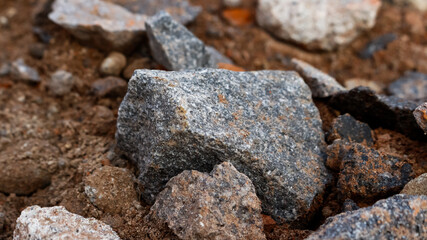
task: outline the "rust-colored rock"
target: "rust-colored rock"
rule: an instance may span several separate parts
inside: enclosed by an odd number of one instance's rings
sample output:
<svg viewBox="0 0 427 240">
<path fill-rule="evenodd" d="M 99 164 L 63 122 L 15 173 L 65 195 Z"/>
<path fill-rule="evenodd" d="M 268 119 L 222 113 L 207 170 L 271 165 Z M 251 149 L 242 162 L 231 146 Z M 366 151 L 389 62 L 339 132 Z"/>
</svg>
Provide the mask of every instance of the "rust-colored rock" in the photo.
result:
<svg viewBox="0 0 427 240">
<path fill-rule="evenodd" d="M 426 133 L 427 133 L 427 103 L 425 103 L 417 107 L 413 113 L 414 116 L 420 128 Z"/>
</svg>

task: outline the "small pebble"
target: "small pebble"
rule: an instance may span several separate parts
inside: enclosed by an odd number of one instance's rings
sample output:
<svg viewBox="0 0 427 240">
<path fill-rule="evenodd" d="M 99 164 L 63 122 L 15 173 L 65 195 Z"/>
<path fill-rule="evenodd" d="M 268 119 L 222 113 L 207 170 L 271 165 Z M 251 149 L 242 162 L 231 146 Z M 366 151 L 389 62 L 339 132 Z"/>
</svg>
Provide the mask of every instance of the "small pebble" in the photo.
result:
<svg viewBox="0 0 427 240">
<path fill-rule="evenodd" d="M 110 75 L 115 76 L 119 76 L 122 71 L 126 65 L 126 58 L 122 53 L 118 52 L 112 52 L 105 58 L 101 64 L 100 69 L 100 73 L 105 76 L 109 76 Z"/>
<path fill-rule="evenodd" d="M 12 63 L 11 70 L 12 78 L 30 83 L 39 83 L 40 81 L 40 77 L 37 71 L 33 68 L 25 64 L 24 60 L 21 58 Z"/>
<path fill-rule="evenodd" d="M 92 85 L 92 91 L 96 96 L 101 97 L 122 97 L 126 94 L 127 86 L 127 82 L 120 78 L 111 76 L 95 81 Z"/>
<path fill-rule="evenodd" d="M 9 27 L 9 22 L 8 18 L 4 16 L 0 16 L 0 26 L 5 28 Z"/>
<path fill-rule="evenodd" d="M 415 109 L 414 113 L 413 113 L 416 120 L 421 129 L 427 134 L 427 102 L 419 106 Z"/>
<path fill-rule="evenodd" d="M 70 92 L 74 84 L 74 76 L 70 73 L 66 71 L 60 70 L 58 70 L 52 75 L 50 80 L 48 83 L 48 87 L 51 93 L 56 96 L 61 96 L 65 95 Z"/>
<path fill-rule="evenodd" d="M 41 43 L 34 43 L 29 46 L 29 54 L 34 58 L 38 59 L 42 59 L 44 55 L 44 53 L 46 49 L 45 45 Z"/>
</svg>

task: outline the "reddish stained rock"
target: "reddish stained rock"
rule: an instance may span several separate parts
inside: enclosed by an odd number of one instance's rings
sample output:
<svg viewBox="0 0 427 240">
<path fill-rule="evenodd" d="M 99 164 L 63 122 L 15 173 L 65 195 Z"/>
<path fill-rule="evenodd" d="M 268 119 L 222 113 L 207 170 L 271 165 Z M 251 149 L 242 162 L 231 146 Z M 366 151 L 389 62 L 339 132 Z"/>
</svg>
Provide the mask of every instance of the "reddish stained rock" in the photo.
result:
<svg viewBox="0 0 427 240">
<path fill-rule="evenodd" d="M 120 78 L 111 76 L 101 79 L 99 79 L 92 83 L 92 91 L 96 96 L 101 97 L 122 97 L 126 94 L 127 86 L 127 82 Z"/>
<path fill-rule="evenodd" d="M 414 195 L 427 195 L 427 173 L 425 173 L 421 175 L 407 183 L 401 192 L 401 194 Z"/>
<path fill-rule="evenodd" d="M 413 113 L 414 116 L 420 128 L 426 133 L 427 133 L 427 103 L 425 103 L 417 107 Z"/>
<path fill-rule="evenodd" d="M 327 136 L 327 141 L 332 142 L 337 139 L 341 139 L 348 142 L 362 143 L 368 146 L 373 145 L 374 139 L 373 141 L 372 131 L 368 124 L 358 121 L 349 114 L 345 114 L 338 117 L 333 121 L 332 126 Z"/>
<path fill-rule="evenodd" d="M 249 178 L 243 174 L 238 172 L 231 163 L 225 162 L 214 167 L 210 174 L 193 171 L 185 171 L 173 178 L 167 183 L 166 187 L 158 196 L 155 203 L 152 207 L 149 216 L 150 218 L 159 220 L 159 225 L 167 224 L 169 228 L 173 230 L 176 235 L 183 239 L 266 239 L 263 230 L 263 223 L 261 215 L 261 201 L 256 197 L 255 188 Z"/>
<path fill-rule="evenodd" d="M 380 197 L 399 192 L 407 182 L 409 182 L 413 176 L 412 166 L 408 163 L 394 156 L 385 154 L 360 144 L 354 143 L 349 148 L 342 158 L 337 186 L 343 197 L 349 198 L 355 200 L 363 199 L 364 200 L 374 199 Z"/>
<path fill-rule="evenodd" d="M 311 234 L 306 240 L 331 239 L 352 239 L 356 240 L 369 239 L 427 239 L 427 196 L 412 196 L 400 194 L 384 200 L 380 200 L 370 207 L 364 208 L 354 211 L 346 212 L 327 219 L 325 224 L 321 226 L 318 230 Z"/>
</svg>

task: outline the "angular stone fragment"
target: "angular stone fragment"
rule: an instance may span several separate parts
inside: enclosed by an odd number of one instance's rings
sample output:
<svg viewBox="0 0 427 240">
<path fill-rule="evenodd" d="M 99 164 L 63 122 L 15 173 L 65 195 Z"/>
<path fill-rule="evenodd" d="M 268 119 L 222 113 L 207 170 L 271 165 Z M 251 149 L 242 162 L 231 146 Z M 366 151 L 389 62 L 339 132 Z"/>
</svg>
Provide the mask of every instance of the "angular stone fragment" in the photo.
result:
<svg viewBox="0 0 427 240">
<path fill-rule="evenodd" d="M 315 68 L 309 64 L 303 61 L 295 58 L 291 60 L 292 64 L 305 81 L 310 88 L 312 92 L 312 96 L 316 98 L 320 98 L 329 97 L 337 93 L 345 90 L 345 88 L 338 83 L 335 79 L 319 70 Z"/>
<path fill-rule="evenodd" d="M 127 82 L 120 78 L 111 76 L 101 79 L 99 79 L 92 83 L 92 91 L 96 96 L 101 97 L 122 97 L 125 95 L 127 88 Z"/>
<path fill-rule="evenodd" d="M 397 39 L 397 35 L 393 33 L 389 33 L 378 37 L 373 40 L 366 45 L 362 50 L 359 55 L 362 59 L 368 59 L 373 57 L 373 56 L 376 52 L 386 48 L 388 44 L 392 42 Z"/>
<path fill-rule="evenodd" d="M 303 45 L 310 49 L 315 49 L 332 50 L 353 40 L 363 31 L 374 27 L 377 12 L 381 4 L 381 0 L 352 0 L 348 1 L 338 0 L 324 0 L 310 1 L 288 0 L 260 0 L 257 9 L 257 20 L 260 26 L 266 29 L 276 36 L 285 40 L 290 40 Z"/>
<path fill-rule="evenodd" d="M 342 112 L 350 113 L 354 117 L 359 120 L 367 123 L 372 127 L 382 127 L 396 130 L 412 138 L 426 139 L 423 132 L 419 127 L 413 115 L 413 111 L 417 108 L 417 103 L 391 96 L 378 95 L 367 87 L 358 87 L 346 92 L 339 93 L 331 98 L 330 103 L 333 107 Z"/>
<path fill-rule="evenodd" d="M 277 221 L 283 222 L 306 221 L 316 208 L 316 199 L 321 197 L 329 175 L 324 165 L 324 144 L 321 120 L 317 109 L 312 101 L 310 89 L 296 73 L 281 71 L 235 72 L 223 70 L 206 69 L 195 71 L 169 72 L 161 71 L 137 70 L 129 83 L 128 92 L 119 109 L 116 135 L 118 146 L 123 153 L 138 164 L 140 171 L 139 179 L 144 187 L 142 196 L 145 201 L 152 203 L 169 179 L 183 171 L 192 169 L 207 172 L 212 170 L 213 166 L 224 161 L 230 162 L 240 171 L 251 179 L 263 204 L 263 210 Z"/>
<path fill-rule="evenodd" d="M 341 162 L 339 177 L 337 186 L 342 195 L 342 196 L 355 200 L 364 199 L 362 200 L 373 199 L 395 193 L 398 193 L 412 178 L 413 173 L 411 165 L 395 156 L 384 154 L 373 149 L 364 146 L 360 144 L 352 144 L 351 146 L 345 154 Z"/>
<path fill-rule="evenodd" d="M 161 225 L 166 224 L 178 236 L 183 239 L 266 239 L 263 230 L 263 223 L 261 215 L 261 201 L 257 198 L 253 184 L 249 178 L 236 170 L 232 164 L 225 162 L 214 167 L 210 174 L 193 171 L 185 171 L 171 179 L 167 184 L 165 189 L 159 194 L 155 203 L 152 207 L 150 213 L 150 217 L 157 220 Z"/>
<path fill-rule="evenodd" d="M 100 239 L 105 240 L 117 240 L 121 238 L 113 231 L 111 227 L 104 223 L 93 218 L 86 218 L 69 212 L 63 207 L 48 207 L 42 208 L 38 206 L 32 206 L 25 209 L 17 220 L 16 227 L 14 231 L 13 238 L 15 240 L 26 240 L 49 239 L 55 240 L 66 239 L 79 239 L 96 240 Z"/>
<path fill-rule="evenodd" d="M 424 74 L 416 72 L 406 72 L 405 75 L 394 82 L 388 87 L 388 92 L 392 95 L 401 98 L 417 101 L 427 101 L 427 74 Z"/>
<path fill-rule="evenodd" d="M 426 135 L 427 133 L 427 103 L 425 103 L 417 107 L 413 113 L 417 123 L 422 130 L 423 130 Z"/>
<path fill-rule="evenodd" d="M 145 22 L 147 17 L 145 15 L 133 14 L 121 6 L 99 0 L 56 0 L 52 6 L 53 10 L 49 15 L 49 19 L 66 29 L 78 39 L 85 43 L 103 50 L 109 51 L 114 50 L 121 51 L 128 51 L 134 48 L 136 43 L 141 39 L 145 29 Z"/>
<path fill-rule="evenodd" d="M 49 89 L 52 94 L 57 96 L 61 96 L 65 95 L 71 91 L 75 82 L 74 76 L 70 73 L 66 71 L 60 70 L 58 70 L 52 75 L 50 80 L 47 85 Z"/>
<path fill-rule="evenodd" d="M 358 121 L 348 114 L 346 114 L 338 117 L 333 121 L 332 126 L 327 136 L 328 142 L 332 142 L 336 139 L 341 139 L 345 141 L 365 144 L 370 147 L 374 142 L 371 129 L 368 124 Z"/>
<path fill-rule="evenodd" d="M 138 200 L 134 185 L 132 174 L 125 169 L 115 167 L 105 166 L 96 170 L 84 179 L 84 190 L 86 195 L 90 201 L 92 203 L 103 212 L 113 214 L 125 214 L 127 210 L 131 209 L 134 206 L 138 205 Z"/>
<path fill-rule="evenodd" d="M 185 25 L 195 20 L 196 17 L 198 16 L 202 9 L 201 7 L 192 5 L 186 0 L 137 0 L 139 1 L 131 0 L 107 0 L 121 5 L 132 12 L 142 14 L 148 16 L 152 16 L 161 11 L 165 11 L 169 13 L 174 19 L 184 25 Z"/>
<path fill-rule="evenodd" d="M 426 222 L 427 216 L 427 196 L 412 196 L 399 194 L 384 200 L 380 200 L 372 206 L 353 211 L 340 214 L 330 218 L 316 231 L 309 236 L 306 240 L 331 239 L 352 239 L 356 240 L 369 239 L 417 239 L 421 240 L 427 238 L 427 226 Z"/>
<path fill-rule="evenodd" d="M 32 139 L 19 142 L 6 148 L 0 155 L 0 192 L 9 193 L 14 193 L 22 195 L 30 194 L 41 188 L 48 186 L 50 184 L 52 174 L 57 170 L 57 159 L 59 156 L 59 150 L 44 140 Z"/>
<path fill-rule="evenodd" d="M 10 70 L 12 78 L 16 80 L 23 81 L 32 84 L 41 82 L 40 81 L 40 77 L 37 71 L 33 68 L 25 64 L 24 60 L 20 58 L 12 63 L 11 65 L 11 69 Z"/>
<path fill-rule="evenodd" d="M 401 192 L 401 194 L 414 195 L 427 195 L 427 173 L 425 173 L 421 175 L 407 183 Z"/>
</svg>

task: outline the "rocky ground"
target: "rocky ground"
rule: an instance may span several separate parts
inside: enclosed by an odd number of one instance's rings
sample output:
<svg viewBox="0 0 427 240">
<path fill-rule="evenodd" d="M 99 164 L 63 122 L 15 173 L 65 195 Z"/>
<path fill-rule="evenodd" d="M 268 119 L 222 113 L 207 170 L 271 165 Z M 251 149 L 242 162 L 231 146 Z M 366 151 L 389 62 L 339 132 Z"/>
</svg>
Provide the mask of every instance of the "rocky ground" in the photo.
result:
<svg viewBox="0 0 427 240">
<path fill-rule="evenodd" d="M 123 0 L 93 1 L 65 0 L 1 0 L 0 8 L 0 239 L 40 239 L 61 237 L 99 239 L 331 239 L 395 238 L 427 239 L 427 201 L 425 184 L 427 168 L 426 107 L 420 105 L 427 101 L 427 8 L 422 1 L 357 1 L 351 6 L 332 1 L 336 5 L 309 6 L 298 0 L 293 11 L 273 1 L 188 1 Z M 293 70 L 300 73 L 276 71 L 253 72 L 260 70 Z M 317 13 L 320 9 L 328 13 L 329 19 Z M 150 6 L 141 9 L 140 1 Z M 152 17 L 159 10 L 167 11 Z"/>
</svg>

